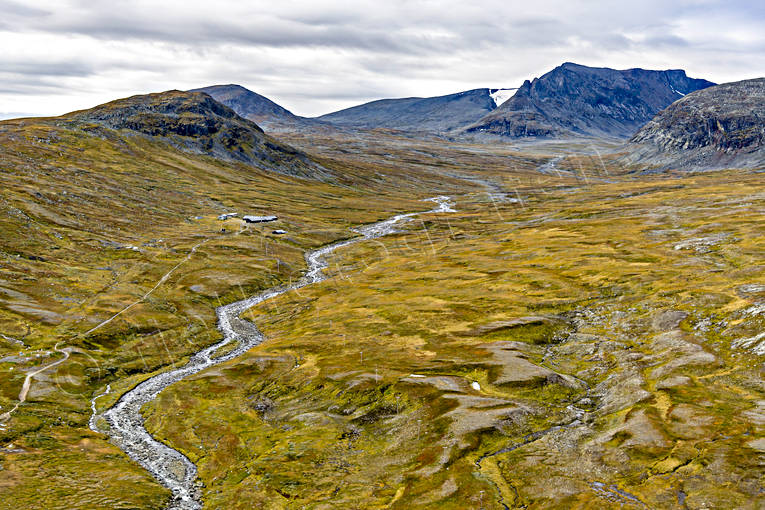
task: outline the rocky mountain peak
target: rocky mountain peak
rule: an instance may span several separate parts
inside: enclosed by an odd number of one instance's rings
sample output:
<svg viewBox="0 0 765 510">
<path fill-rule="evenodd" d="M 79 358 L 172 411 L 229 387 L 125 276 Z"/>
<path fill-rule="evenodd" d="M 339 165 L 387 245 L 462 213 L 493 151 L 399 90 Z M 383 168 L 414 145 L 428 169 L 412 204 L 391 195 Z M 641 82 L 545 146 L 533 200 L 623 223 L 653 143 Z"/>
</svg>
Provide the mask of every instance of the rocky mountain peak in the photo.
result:
<svg viewBox="0 0 765 510">
<path fill-rule="evenodd" d="M 139 95 L 117 100 L 86 110 L 68 115 L 73 121 L 97 123 L 112 129 L 126 129 L 154 136 L 168 136 L 175 135 L 188 137 L 213 135 L 222 131 L 251 131 L 255 133 L 262 133 L 261 129 L 254 123 L 241 118 L 231 109 L 216 101 L 207 94 L 174 90 L 165 92 L 143 95 Z"/>
<path fill-rule="evenodd" d="M 240 85 L 230 84 L 226 85 L 217 85 L 196 89 L 192 91 L 208 94 L 217 101 L 229 107 L 242 117 L 257 123 L 270 130 L 278 130 L 284 128 L 304 127 L 315 124 L 316 121 L 295 115 L 292 112 L 266 97 L 250 90 Z"/>
<path fill-rule="evenodd" d="M 604 136 L 627 138 L 662 109 L 686 94 L 714 84 L 707 81 L 688 78 L 682 70 L 655 71 L 640 69 L 615 70 L 608 68 L 595 68 L 568 62 L 531 81 L 526 80 L 514 96 L 496 110 L 465 130 L 469 133 L 483 133 L 495 135 L 517 137 L 580 136 Z"/>
<path fill-rule="evenodd" d="M 90 109 L 72 113 L 62 118 L 87 130 L 106 129 L 126 131 L 168 142 L 183 150 L 227 161 L 236 161 L 256 167 L 293 175 L 322 176 L 328 171 L 312 161 L 304 154 L 267 136 L 257 124 L 240 116 L 232 109 L 203 92 L 186 92 L 175 90 L 166 92 L 134 96 L 110 102 Z"/>
</svg>

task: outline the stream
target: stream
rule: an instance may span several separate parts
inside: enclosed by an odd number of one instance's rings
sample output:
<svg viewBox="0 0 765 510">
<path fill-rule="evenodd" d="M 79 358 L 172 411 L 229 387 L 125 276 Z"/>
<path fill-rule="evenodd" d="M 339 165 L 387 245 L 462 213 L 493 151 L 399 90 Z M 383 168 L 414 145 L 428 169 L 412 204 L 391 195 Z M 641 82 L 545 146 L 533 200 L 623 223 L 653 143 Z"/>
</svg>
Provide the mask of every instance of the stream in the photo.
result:
<svg viewBox="0 0 765 510">
<path fill-rule="evenodd" d="M 280 295 L 321 281 L 326 278 L 322 271 L 328 267 L 325 257 L 336 250 L 361 241 L 378 238 L 395 232 L 395 226 L 421 214 L 455 212 L 449 197 L 442 196 L 428 199 L 438 206 L 428 211 L 397 215 L 387 220 L 359 227 L 353 230 L 361 237 L 336 242 L 306 253 L 308 268 L 304 277 L 294 284 L 274 287 L 242 300 L 217 308 L 218 327 L 224 339 L 194 354 L 184 366 L 150 377 L 122 395 L 114 405 L 99 415 L 96 411 L 96 400 L 110 391 L 109 387 L 91 401 L 93 412 L 89 427 L 96 432 L 107 434 L 112 441 L 149 472 L 163 485 L 172 491 L 173 497 L 169 508 L 177 510 L 197 510 L 202 508 L 200 487 L 197 482 L 197 467 L 192 461 L 180 452 L 152 437 L 145 428 L 141 410 L 144 405 L 152 401 L 166 388 L 172 384 L 210 367 L 238 357 L 265 340 L 264 336 L 253 323 L 240 318 L 243 312 L 260 303 Z M 236 347 L 219 356 L 214 356 L 222 347 L 235 342 Z M 110 426 L 102 431 L 98 426 L 99 418 L 103 418 Z"/>
</svg>

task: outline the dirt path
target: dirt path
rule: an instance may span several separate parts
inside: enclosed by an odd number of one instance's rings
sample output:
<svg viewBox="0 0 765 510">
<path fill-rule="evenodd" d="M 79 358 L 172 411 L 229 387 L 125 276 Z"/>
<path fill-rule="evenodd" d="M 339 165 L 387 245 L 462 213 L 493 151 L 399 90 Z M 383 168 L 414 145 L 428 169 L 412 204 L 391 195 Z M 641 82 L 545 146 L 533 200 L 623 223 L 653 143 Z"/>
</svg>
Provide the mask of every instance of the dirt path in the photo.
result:
<svg viewBox="0 0 765 510">
<path fill-rule="evenodd" d="M 65 341 L 70 341 L 74 339 L 84 337 L 108 324 L 121 315 L 143 302 L 164 283 L 165 283 L 174 272 L 191 258 L 199 248 L 216 238 L 208 238 L 193 246 L 185 258 L 180 261 L 160 278 L 153 287 L 137 300 L 123 308 L 112 316 L 85 332 L 77 335 Z M 55 350 L 59 352 L 65 353 L 65 358 L 45 366 L 27 375 L 19 395 L 19 400 L 12 409 L 0 416 L 0 423 L 7 421 L 25 400 L 31 385 L 33 378 L 43 372 L 60 364 L 68 359 L 71 348 L 58 349 L 58 347 L 63 341 L 56 344 Z M 27 347 L 21 341 L 0 335 L 9 341 L 19 342 L 22 346 Z M 238 235 L 249 228 L 245 226 L 234 234 Z"/>
<path fill-rule="evenodd" d="M 42 367 L 27 374 L 18 397 L 18 401 L 13 408 L 0 416 L 0 422 L 7 421 L 20 405 L 25 402 L 33 379 L 37 375 L 66 361 L 70 355 L 71 347 L 60 349 L 59 346 L 61 341 L 54 346 L 55 351 L 64 354 L 63 358 L 59 360 Z"/>
</svg>

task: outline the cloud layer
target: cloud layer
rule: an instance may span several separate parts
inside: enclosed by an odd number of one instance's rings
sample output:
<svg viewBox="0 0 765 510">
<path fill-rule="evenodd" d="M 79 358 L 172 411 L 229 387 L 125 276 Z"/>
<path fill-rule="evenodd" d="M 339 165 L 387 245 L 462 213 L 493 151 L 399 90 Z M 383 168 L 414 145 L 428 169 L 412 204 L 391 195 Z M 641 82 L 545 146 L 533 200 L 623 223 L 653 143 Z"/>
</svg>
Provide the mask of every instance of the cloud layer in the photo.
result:
<svg viewBox="0 0 765 510">
<path fill-rule="evenodd" d="M 619 68 L 685 68 L 691 76 L 722 82 L 765 75 L 765 7 L 750 1 L 645 1 L 628 5 L 598 0 L 576 3 L 561 0 L 464 2 L 451 0 L 327 1 L 164 1 L 93 2 L 86 0 L 55 0 L 24 3 L 0 0 L 0 112 L 25 112 L 31 114 L 58 114 L 128 95 L 175 88 L 184 89 L 221 83 L 238 83 L 271 98 L 300 115 L 316 115 L 381 97 L 428 96 L 481 87 L 513 87 L 566 61 Z"/>
</svg>

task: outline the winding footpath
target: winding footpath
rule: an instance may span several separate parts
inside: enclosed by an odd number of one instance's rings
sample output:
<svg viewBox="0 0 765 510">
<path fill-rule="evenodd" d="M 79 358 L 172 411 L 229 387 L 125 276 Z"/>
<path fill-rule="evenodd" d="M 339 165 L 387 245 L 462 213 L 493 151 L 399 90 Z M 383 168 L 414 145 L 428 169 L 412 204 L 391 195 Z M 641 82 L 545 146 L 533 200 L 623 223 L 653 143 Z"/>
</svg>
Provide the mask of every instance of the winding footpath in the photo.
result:
<svg viewBox="0 0 765 510">
<path fill-rule="evenodd" d="M 197 483 L 197 468 L 185 455 L 152 437 L 145 428 L 141 411 L 142 406 L 154 399 L 168 386 L 207 368 L 238 357 L 265 340 L 264 336 L 253 323 L 240 318 L 243 312 L 260 303 L 290 291 L 324 280 L 323 270 L 328 267 L 325 257 L 338 249 L 361 241 L 378 238 L 395 232 L 395 227 L 420 214 L 454 212 L 449 197 L 442 196 L 430 199 L 438 206 L 428 211 L 398 215 L 383 221 L 354 229 L 361 237 L 337 242 L 306 253 L 308 271 L 302 279 L 292 285 L 274 287 L 246 299 L 217 308 L 218 327 L 223 335 L 223 340 L 194 354 L 185 366 L 152 376 L 127 392 L 110 408 L 99 415 L 96 411 L 95 400 L 109 392 L 109 388 L 91 401 L 93 413 L 89 426 L 95 431 L 106 434 L 133 459 L 146 469 L 161 483 L 172 491 L 174 497 L 169 508 L 179 510 L 197 510 L 202 508 L 201 492 Z M 236 347 L 220 356 L 213 356 L 222 347 L 236 342 Z M 101 430 L 98 425 L 101 417 L 110 425 L 106 430 Z"/>
<path fill-rule="evenodd" d="M 64 355 L 62 359 L 51 363 L 31 372 L 27 374 L 23 383 L 22 388 L 19 394 L 18 401 L 13 408 L 0 416 L 0 423 L 9 420 L 12 414 L 25 402 L 33 380 L 35 376 L 68 360 L 72 348 L 68 347 L 61 349 L 59 346 L 61 341 L 54 346 L 54 350 Z"/>
<path fill-rule="evenodd" d="M 137 300 L 125 307 L 109 318 L 103 321 L 84 333 L 78 334 L 66 341 L 71 341 L 88 335 L 108 324 L 124 313 L 143 302 L 166 281 L 177 269 L 191 258 L 199 247 L 213 240 L 209 238 L 192 247 L 188 255 L 162 276 L 158 282 L 147 292 Z M 58 348 L 62 341 L 55 344 L 54 351 L 64 354 L 64 358 L 34 370 L 26 376 L 18 397 L 18 402 L 8 411 L 0 415 L 0 423 L 10 420 L 12 414 L 16 412 L 22 404 L 24 404 L 28 395 L 32 382 L 36 376 L 53 368 L 68 360 L 71 352 L 78 350 L 72 347 Z M 0 337 L 8 341 L 19 344 L 24 348 L 28 348 L 23 341 L 0 334 Z M 240 234 L 243 230 L 239 230 L 236 235 Z M 29 330 L 26 335 L 29 335 Z"/>
</svg>

